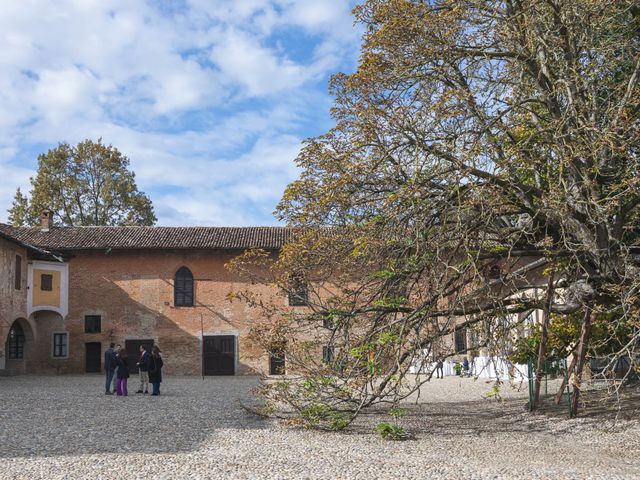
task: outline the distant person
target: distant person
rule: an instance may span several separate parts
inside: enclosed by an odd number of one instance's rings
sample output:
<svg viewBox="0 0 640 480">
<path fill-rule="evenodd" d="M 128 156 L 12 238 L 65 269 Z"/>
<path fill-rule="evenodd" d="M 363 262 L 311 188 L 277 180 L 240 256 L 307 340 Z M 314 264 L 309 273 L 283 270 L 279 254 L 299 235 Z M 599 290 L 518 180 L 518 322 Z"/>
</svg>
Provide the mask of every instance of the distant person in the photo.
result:
<svg viewBox="0 0 640 480">
<path fill-rule="evenodd" d="M 149 380 L 148 367 L 149 369 L 149 354 L 146 349 L 142 344 L 139 348 L 140 354 L 138 362 L 136 364 L 139 369 L 140 385 L 138 391 L 135 393 L 141 393 L 148 394 Z"/>
<path fill-rule="evenodd" d="M 149 359 L 149 364 L 148 373 L 149 381 L 152 385 L 153 388 L 151 396 L 158 396 L 160 393 L 160 384 L 162 381 L 162 372 L 163 362 L 162 358 L 160 354 L 160 350 L 157 345 L 154 345 Z"/>
<path fill-rule="evenodd" d="M 436 366 L 436 374 L 437 378 L 443 378 L 443 361 L 440 357 L 437 361 Z"/>
<path fill-rule="evenodd" d="M 115 349 L 115 356 L 116 360 L 115 365 L 116 365 L 114 374 L 113 379 L 113 386 L 112 390 L 114 394 L 115 393 L 117 392 L 117 382 L 118 376 L 117 378 L 118 368 L 118 364 L 117 360 L 118 356 L 119 353 L 122 348 L 120 344 L 116 344 Z"/>
<path fill-rule="evenodd" d="M 104 352 L 104 368 L 106 373 L 105 394 L 108 395 L 112 395 L 111 386 L 112 380 L 114 379 L 115 371 L 117 365 L 117 361 L 116 354 L 114 350 L 115 343 L 111 342 L 108 349 Z"/>
<path fill-rule="evenodd" d="M 463 361 L 462 368 L 464 372 L 463 376 L 470 376 L 469 367 L 470 366 L 467 357 L 464 357 Z"/>
<path fill-rule="evenodd" d="M 126 350 L 121 348 L 118 354 L 117 391 L 117 396 L 128 396 L 128 390 L 127 386 L 129 375 L 128 357 Z"/>
</svg>

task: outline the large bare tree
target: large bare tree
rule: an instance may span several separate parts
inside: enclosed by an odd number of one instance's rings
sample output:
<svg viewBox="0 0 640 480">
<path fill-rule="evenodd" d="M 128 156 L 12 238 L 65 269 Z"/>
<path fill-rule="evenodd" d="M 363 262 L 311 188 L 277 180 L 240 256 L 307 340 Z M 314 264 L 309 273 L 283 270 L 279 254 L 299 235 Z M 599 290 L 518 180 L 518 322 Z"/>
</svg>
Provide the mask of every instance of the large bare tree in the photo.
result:
<svg viewBox="0 0 640 480">
<path fill-rule="evenodd" d="M 281 218 L 302 229 L 295 242 L 287 246 L 277 263 L 265 269 L 283 289 L 295 290 L 305 281 L 310 287 L 308 309 L 282 310 L 249 298 L 274 314 L 256 328 L 256 341 L 283 349 L 303 380 L 264 385 L 265 398 L 286 403 L 307 423 L 339 428 L 365 407 L 381 402 L 397 402 L 426 379 L 421 377 L 409 385 L 407 371 L 428 351 L 441 353 L 442 338 L 454 331 L 455 323 L 478 329 L 480 342 L 497 353 L 506 346 L 521 314 L 537 309 L 544 311 L 543 340 L 550 318 L 559 323 L 569 315 L 581 315 L 581 333 L 574 343 L 574 412 L 578 404 L 581 377 L 594 324 L 623 324 L 628 335 L 615 355 L 638 355 L 638 264 L 633 255 L 639 244 L 640 199 L 639 142 L 640 9 L 634 0 L 433 0 L 429 1 L 369 0 L 355 8 L 356 19 L 365 26 L 360 63 L 355 74 L 333 76 L 335 127 L 324 135 L 308 140 L 297 161 L 303 173 L 287 189 L 277 211 Z M 258 256 L 237 261 L 233 267 L 250 272 Z M 538 358 L 545 360 L 545 345 L 542 340 Z M 317 360 L 322 346 L 326 362 Z"/>
</svg>

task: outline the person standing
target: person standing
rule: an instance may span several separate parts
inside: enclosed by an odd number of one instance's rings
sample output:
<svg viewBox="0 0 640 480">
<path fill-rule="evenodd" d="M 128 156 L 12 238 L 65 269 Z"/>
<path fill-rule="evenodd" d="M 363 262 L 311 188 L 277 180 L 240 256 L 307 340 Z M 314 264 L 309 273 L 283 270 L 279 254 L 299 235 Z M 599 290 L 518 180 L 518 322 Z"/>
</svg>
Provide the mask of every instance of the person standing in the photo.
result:
<svg viewBox="0 0 640 480">
<path fill-rule="evenodd" d="M 436 365 L 436 377 L 442 379 L 443 377 L 443 360 L 440 358 L 438 358 Z"/>
<path fill-rule="evenodd" d="M 145 346 L 141 345 L 139 348 L 140 354 L 139 359 L 136 365 L 138 366 L 139 370 L 140 383 L 139 390 L 135 393 L 141 393 L 148 394 L 149 380 L 149 375 L 148 371 L 149 365 L 149 354 L 146 350 Z"/>
<path fill-rule="evenodd" d="M 117 396 L 128 396 L 127 384 L 129 376 L 128 357 L 125 349 L 119 349 L 117 364 L 118 362 L 117 381 Z"/>
<path fill-rule="evenodd" d="M 160 384 L 162 381 L 162 372 L 163 362 L 162 358 L 160 354 L 160 350 L 156 344 L 152 348 L 152 352 L 149 358 L 149 366 L 148 371 L 149 381 L 153 387 L 152 396 L 158 396 L 160 393 Z"/>
<path fill-rule="evenodd" d="M 113 379 L 113 386 L 112 390 L 115 394 L 117 390 L 117 384 L 118 376 L 117 378 L 118 368 L 118 363 L 117 361 L 119 353 L 122 348 L 120 344 L 116 344 L 114 353 L 115 359 L 115 369 Z"/>
<path fill-rule="evenodd" d="M 115 343 L 111 342 L 108 349 L 104 352 L 104 368 L 106 373 L 105 394 L 108 395 L 112 395 L 111 386 L 112 381 L 114 378 L 115 370 L 117 365 L 117 361 L 116 354 L 114 350 Z"/>
<path fill-rule="evenodd" d="M 463 376 L 470 376 L 469 368 L 470 366 L 467 357 L 464 357 L 463 362 L 463 367 L 462 367 L 464 372 Z"/>
</svg>

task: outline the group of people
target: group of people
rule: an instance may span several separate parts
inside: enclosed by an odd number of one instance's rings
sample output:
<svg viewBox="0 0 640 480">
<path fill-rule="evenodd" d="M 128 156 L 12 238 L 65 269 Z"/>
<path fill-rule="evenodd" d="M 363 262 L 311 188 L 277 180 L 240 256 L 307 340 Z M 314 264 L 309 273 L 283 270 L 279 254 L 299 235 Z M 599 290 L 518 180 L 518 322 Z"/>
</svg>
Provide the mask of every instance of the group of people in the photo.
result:
<svg viewBox="0 0 640 480">
<path fill-rule="evenodd" d="M 109 348 L 105 351 L 104 358 L 104 366 L 106 374 L 105 393 L 107 395 L 128 396 L 128 380 L 130 376 L 129 359 L 126 350 L 120 346 L 110 342 Z M 162 372 L 163 362 L 160 350 L 157 345 L 154 345 L 149 353 L 144 345 L 140 345 L 139 350 L 139 356 L 136 365 L 139 371 L 140 385 L 136 393 L 143 394 L 149 394 L 149 382 L 152 386 L 152 396 L 158 396 L 160 393 L 160 384 L 162 381 Z M 113 390 L 110 388 L 113 382 Z"/>
<path fill-rule="evenodd" d="M 472 369 L 468 359 L 465 356 L 462 363 L 456 362 L 453 367 L 455 372 L 457 376 L 472 376 Z M 436 364 L 435 370 L 436 378 L 444 378 L 443 367 L 444 363 L 442 358 L 438 358 Z"/>
</svg>

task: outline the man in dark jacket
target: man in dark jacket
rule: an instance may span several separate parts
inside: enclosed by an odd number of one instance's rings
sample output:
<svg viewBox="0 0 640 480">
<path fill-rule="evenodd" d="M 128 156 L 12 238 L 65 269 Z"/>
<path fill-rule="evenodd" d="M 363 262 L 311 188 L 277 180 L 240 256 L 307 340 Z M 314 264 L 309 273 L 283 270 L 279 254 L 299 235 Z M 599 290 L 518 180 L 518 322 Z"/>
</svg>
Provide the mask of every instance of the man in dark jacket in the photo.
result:
<svg viewBox="0 0 640 480">
<path fill-rule="evenodd" d="M 137 365 L 139 369 L 140 383 L 139 390 L 135 393 L 141 393 L 148 394 L 149 382 L 149 377 L 148 373 L 149 365 L 149 354 L 146 350 L 145 346 L 141 345 L 139 348 L 140 354 L 139 359 Z"/>
<path fill-rule="evenodd" d="M 114 350 L 115 343 L 110 343 L 109 348 L 105 351 L 104 356 L 104 366 L 106 374 L 105 393 L 107 395 L 113 395 L 110 389 L 112 381 L 114 377 L 115 370 L 117 365 L 117 361 L 116 354 Z"/>
</svg>

